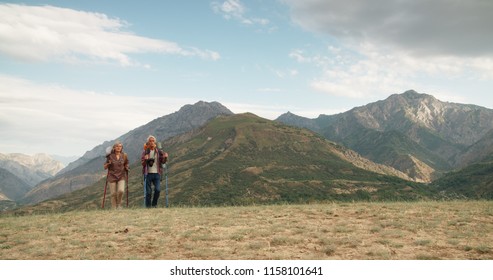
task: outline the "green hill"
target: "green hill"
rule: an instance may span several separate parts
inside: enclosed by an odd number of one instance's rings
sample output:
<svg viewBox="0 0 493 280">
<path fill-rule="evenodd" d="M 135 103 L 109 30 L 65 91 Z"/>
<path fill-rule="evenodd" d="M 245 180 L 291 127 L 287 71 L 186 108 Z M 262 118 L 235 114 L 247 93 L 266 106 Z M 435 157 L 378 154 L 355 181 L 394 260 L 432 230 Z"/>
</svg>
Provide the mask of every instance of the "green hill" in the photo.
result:
<svg viewBox="0 0 493 280">
<path fill-rule="evenodd" d="M 465 168 L 458 171 L 448 173 L 441 178 L 433 182 L 431 186 L 438 190 L 446 193 L 450 196 L 465 197 L 475 199 L 493 199 L 493 153 L 485 160 L 479 163 L 473 164 Z"/>
<path fill-rule="evenodd" d="M 336 144 L 308 130 L 289 126 L 261 118 L 251 114 L 240 114 L 229 116 L 219 116 L 200 129 L 170 139 L 162 145 L 170 155 L 168 180 L 169 184 L 169 199 L 172 206 L 241 205 L 283 203 L 304 203 L 316 201 L 343 201 L 362 200 L 367 201 L 390 200 L 414 200 L 433 196 L 425 185 L 410 182 L 396 176 L 400 173 L 388 167 L 379 165 L 362 158 L 354 152 Z M 25 207 L 23 211 L 91 209 L 100 207 L 105 181 L 102 179 L 94 185 L 33 206 Z M 143 203 L 143 192 L 141 167 L 138 163 L 131 168 L 129 184 L 129 202 L 131 207 L 141 207 Z M 165 180 L 162 181 L 163 189 L 160 204 L 164 205 L 164 196 Z"/>
<path fill-rule="evenodd" d="M 350 151 L 308 130 L 287 126 L 249 114 L 216 118 L 201 130 L 187 137 L 177 138 L 168 143 L 172 155 L 173 177 L 173 188 L 170 194 L 175 203 L 191 205 L 243 204 L 283 202 L 302 202 L 326 200 L 377 200 L 389 198 L 398 199 L 410 199 L 422 196 L 422 193 L 411 187 L 411 183 L 395 177 L 370 171 L 376 164 L 366 164 L 366 169 L 359 168 L 361 159 L 345 157 Z"/>
</svg>

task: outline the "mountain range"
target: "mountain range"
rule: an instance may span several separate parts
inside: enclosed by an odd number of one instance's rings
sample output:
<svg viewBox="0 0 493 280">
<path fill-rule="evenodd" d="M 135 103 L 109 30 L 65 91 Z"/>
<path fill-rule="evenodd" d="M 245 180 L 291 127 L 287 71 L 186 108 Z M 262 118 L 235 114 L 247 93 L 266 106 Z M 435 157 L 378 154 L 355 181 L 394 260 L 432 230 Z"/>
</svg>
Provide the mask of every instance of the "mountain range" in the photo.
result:
<svg viewBox="0 0 493 280">
<path fill-rule="evenodd" d="M 49 155 L 40 153 L 31 156 L 19 153 L 4 154 L 0 153 L 0 167 L 9 171 L 21 179 L 30 186 L 33 187 L 40 182 L 57 174 L 64 166 L 64 164 Z"/>
<path fill-rule="evenodd" d="M 10 154 L 0 154 L 0 209 L 4 209 L 3 205 L 15 206 L 15 202 L 20 200 L 40 182 L 52 177 L 64 167 L 64 164 L 57 160 L 52 156 L 45 154 L 28 155 L 17 153 L 12 153 Z"/>
<path fill-rule="evenodd" d="M 274 121 L 266 120 L 251 114 L 235 114 L 217 102 L 200 102 L 182 107 L 179 111 L 156 119 L 117 138 L 122 141 L 132 163 L 130 185 L 131 201 L 136 205 L 140 205 L 142 184 L 138 160 L 146 137 L 150 134 L 157 136 L 170 156 L 171 171 L 169 179 L 173 186 L 170 190 L 170 196 L 176 204 L 190 205 L 263 203 L 345 199 L 409 199 L 455 197 L 493 198 L 492 183 L 485 174 L 493 165 L 493 110 L 474 105 L 442 102 L 430 95 L 409 91 L 335 115 L 321 115 L 313 120 L 287 112 Z M 113 144 L 114 140 L 102 143 L 52 177 L 41 182 L 18 202 L 22 204 L 37 204 L 42 208 L 97 207 L 105 174 L 102 169 L 105 148 Z M 472 183 L 460 174 L 476 174 Z"/>
<path fill-rule="evenodd" d="M 357 152 L 370 160 L 393 167 L 405 173 L 418 182 L 430 182 L 440 177 L 447 172 L 464 167 L 487 157 L 493 150 L 493 110 L 478 106 L 444 102 L 439 101 L 431 95 L 423 94 L 411 90 L 401 94 L 390 95 L 387 99 L 356 108 L 340 114 L 328 116 L 322 115 L 315 119 L 309 119 L 289 113 L 280 116 L 277 121 L 290 125 L 307 128 L 319 133 L 328 139 L 341 144 Z"/>
<path fill-rule="evenodd" d="M 168 180 L 163 180 L 161 206 L 165 204 L 166 182 L 169 182 L 169 201 L 174 206 L 246 205 L 253 204 L 294 203 L 334 200 L 412 200 L 429 198 L 435 195 L 421 184 L 409 181 L 407 175 L 390 167 L 374 163 L 352 151 L 342 146 L 330 141 L 307 129 L 299 128 L 264 119 L 249 113 L 230 115 L 221 115 L 211 120 L 201 127 L 169 139 L 163 143 L 172 156 L 168 165 Z M 39 203 L 35 205 L 22 207 L 18 212 L 27 213 L 43 211 L 67 211 L 81 209 L 96 209 L 101 207 L 103 187 L 105 183 L 103 178 L 92 185 Z M 129 207 L 141 207 L 143 200 L 143 180 L 140 163 L 135 163 L 131 168 L 129 176 Z"/>
<path fill-rule="evenodd" d="M 121 141 L 128 156 L 130 164 L 140 160 L 143 145 L 149 135 L 153 135 L 160 141 L 181 134 L 199 127 L 203 125 L 209 120 L 219 115 L 225 114 L 229 115 L 233 114 L 229 109 L 216 102 L 209 103 L 201 101 L 193 105 L 185 105 L 179 111 L 156 119 L 144 125 L 132 130 L 116 139 L 110 141 L 106 141 L 87 152 L 79 159 L 70 164 L 55 176 L 41 182 L 33 189 L 26 194 L 20 202 L 23 204 L 33 204 L 47 199 L 56 196 L 74 191 L 92 184 L 106 175 L 102 167 L 104 160 L 106 148 L 111 147 L 116 140 Z"/>
</svg>

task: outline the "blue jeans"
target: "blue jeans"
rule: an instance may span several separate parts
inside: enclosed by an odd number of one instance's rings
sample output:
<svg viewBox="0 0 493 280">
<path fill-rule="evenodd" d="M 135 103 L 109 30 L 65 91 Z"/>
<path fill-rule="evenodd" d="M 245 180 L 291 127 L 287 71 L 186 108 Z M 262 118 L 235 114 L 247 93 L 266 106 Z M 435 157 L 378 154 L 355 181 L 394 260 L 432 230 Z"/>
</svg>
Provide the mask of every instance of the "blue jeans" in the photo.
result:
<svg viewBox="0 0 493 280">
<path fill-rule="evenodd" d="M 158 173 L 148 173 L 146 176 L 146 180 L 145 199 L 145 206 L 148 208 L 152 206 L 152 207 L 156 207 L 160 194 L 161 189 L 160 186 L 160 174 Z M 152 190 L 151 185 L 154 184 L 154 196 L 152 196 Z M 151 202 L 151 197 L 152 199 L 152 205 Z"/>
</svg>

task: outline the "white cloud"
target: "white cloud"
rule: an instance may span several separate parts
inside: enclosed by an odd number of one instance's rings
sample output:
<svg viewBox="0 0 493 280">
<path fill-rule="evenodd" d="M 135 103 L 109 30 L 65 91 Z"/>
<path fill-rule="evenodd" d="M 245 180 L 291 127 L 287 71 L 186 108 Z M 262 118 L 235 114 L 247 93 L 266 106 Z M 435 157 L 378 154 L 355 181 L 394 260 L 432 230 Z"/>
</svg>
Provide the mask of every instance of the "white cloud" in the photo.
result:
<svg viewBox="0 0 493 280">
<path fill-rule="evenodd" d="M 214 11 L 223 13 L 223 16 L 228 19 L 232 17 L 241 18 L 243 18 L 243 15 L 245 11 L 245 8 L 242 3 L 238 0 L 228 0 L 222 3 L 214 2 L 212 4 Z"/>
<path fill-rule="evenodd" d="M 331 95 L 352 98 L 381 97 L 413 88 L 418 90 L 437 89 L 433 81 L 459 80 L 471 82 L 489 80 L 493 80 L 493 49 L 489 46 L 493 44 L 493 19 L 493 2 L 476 0 L 462 1 L 438 0 L 434 1 L 414 0 L 395 1 L 385 0 L 368 1 L 352 0 L 345 1 L 327 0 L 315 0 L 305 1 L 283 0 L 290 8 L 293 21 L 309 31 L 328 35 L 336 39 L 340 46 L 328 46 L 326 53 L 314 53 L 307 49 L 297 49 L 290 52 L 290 57 L 300 63 L 311 64 L 320 69 L 320 75 L 312 80 L 310 86 L 314 89 Z"/>
<path fill-rule="evenodd" d="M 184 99 L 119 96 L 112 94 L 74 90 L 56 85 L 41 84 L 14 77 L 0 75 L 0 129 L 1 133 L 0 152 L 23 152 L 29 154 L 40 152 L 63 155 L 80 155 L 104 141 L 113 139 L 160 116 L 166 115 L 178 110 L 182 106 L 193 101 Z"/>
<path fill-rule="evenodd" d="M 233 19 L 238 21 L 243 24 L 250 25 L 257 24 L 263 26 L 267 25 L 271 22 L 269 20 L 264 18 L 248 17 L 246 16 L 247 10 L 246 8 L 240 0 L 227 0 L 221 3 L 219 2 L 212 2 L 211 6 L 214 12 L 222 15 L 227 20 Z"/>
<path fill-rule="evenodd" d="M 166 54 L 186 56 L 196 56 L 207 59 L 216 60 L 221 57 L 217 52 L 190 47 L 183 47 L 174 42 L 143 37 L 124 30 L 130 25 L 119 18 L 110 18 L 104 14 L 80 11 L 50 6 L 29 6 L 13 4 L 0 4 L 0 52 L 19 59 L 34 61 L 44 61 L 53 60 L 72 63 L 81 61 L 116 62 L 123 66 L 140 65 L 129 56 L 132 54 L 152 52 Z"/>
<path fill-rule="evenodd" d="M 358 42 L 365 41 L 374 44 L 406 50 L 410 54 L 418 56 L 435 55 L 444 55 L 472 57 L 493 55 L 493 28 L 493 2 L 481 0 L 458 1 L 454 0 L 403 0 L 399 1 L 389 0 L 375 0 L 371 1 L 351 0 L 344 1 L 334 0 L 312 0 L 306 1 L 282 0 L 290 6 L 293 20 L 298 24 L 308 30 L 331 35 L 340 39 Z"/>
<path fill-rule="evenodd" d="M 407 67 L 403 63 L 399 58 L 387 55 L 381 55 L 367 50 L 364 55 L 360 54 L 356 55 L 350 51 L 328 46 L 326 53 L 322 54 L 317 53 L 309 54 L 309 51 L 296 50 L 291 53 L 290 57 L 300 63 L 311 64 L 318 68 L 320 72 L 320 76 L 312 80 L 309 85 L 313 90 L 339 97 L 343 97 L 357 99 L 365 99 L 370 100 L 390 93 L 399 92 L 402 88 L 406 89 L 413 88 L 408 79 L 413 76 L 413 72 Z"/>
<path fill-rule="evenodd" d="M 303 51 L 304 50 L 297 49 L 295 50 L 294 50 L 289 53 L 289 57 L 294 59 L 298 62 L 300 63 L 304 63 L 311 62 L 311 59 L 308 57 L 306 57 Z"/>
<path fill-rule="evenodd" d="M 471 82 L 493 78 L 491 60 L 472 59 L 467 61 L 453 57 L 428 57 L 428 59 L 417 59 L 402 52 L 392 51 L 385 52 L 380 49 L 368 46 L 360 47 L 358 56 L 346 51 L 329 51 L 323 55 L 315 54 L 303 58 L 303 63 L 311 63 L 320 69 L 321 73 L 319 77 L 314 79 L 309 85 L 314 89 L 331 95 L 352 98 L 380 98 L 392 93 L 398 93 L 408 89 L 436 89 L 436 85 L 428 84 L 427 79 L 447 80 L 451 81 L 459 79 Z"/>
</svg>

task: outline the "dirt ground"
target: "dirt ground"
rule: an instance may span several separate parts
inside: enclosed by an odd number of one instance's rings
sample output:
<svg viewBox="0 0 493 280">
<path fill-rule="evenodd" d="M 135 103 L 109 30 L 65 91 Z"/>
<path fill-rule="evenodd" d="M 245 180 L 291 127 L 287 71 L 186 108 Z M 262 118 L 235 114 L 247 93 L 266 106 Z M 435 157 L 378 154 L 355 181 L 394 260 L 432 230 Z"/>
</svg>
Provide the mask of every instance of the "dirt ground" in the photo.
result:
<svg viewBox="0 0 493 280">
<path fill-rule="evenodd" d="M 371 259 L 394 260 L 426 260 L 430 259 L 463 260 L 493 259 L 493 202 L 481 201 L 455 201 L 451 202 L 346 203 L 204 208 L 171 208 L 110 210 L 58 213 L 44 215 L 14 216 L 0 216 L 0 260 L 48 259 L 85 259 L 100 260 L 113 259 L 224 260 L 367 260 Z"/>
</svg>

